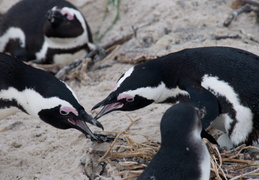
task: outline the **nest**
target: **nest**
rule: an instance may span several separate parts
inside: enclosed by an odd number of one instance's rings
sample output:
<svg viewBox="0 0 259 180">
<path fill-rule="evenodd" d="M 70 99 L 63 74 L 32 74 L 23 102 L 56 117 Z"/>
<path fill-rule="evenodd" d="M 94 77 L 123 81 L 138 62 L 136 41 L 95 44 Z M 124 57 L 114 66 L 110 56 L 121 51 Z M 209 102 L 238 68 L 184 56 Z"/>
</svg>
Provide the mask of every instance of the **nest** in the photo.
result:
<svg viewBox="0 0 259 180">
<path fill-rule="evenodd" d="M 131 121 L 128 127 L 124 131 L 108 132 L 106 133 L 113 133 L 118 134 L 106 152 L 99 160 L 99 162 L 104 162 L 115 171 L 116 175 L 120 176 L 122 180 L 134 179 L 138 177 L 143 171 L 150 161 L 160 148 L 160 143 L 155 141 L 149 136 L 142 134 L 134 133 L 130 132 L 130 127 L 135 124 L 139 119 L 134 120 L 130 119 Z M 243 145 L 239 146 L 234 149 L 228 151 L 223 149 L 218 149 L 217 146 L 212 144 L 205 139 L 202 139 L 208 148 L 210 153 L 211 167 L 211 175 L 210 179 L 222 180 L 229 179 L 233 180 L 238 179 L 259 179 L 259 161 L 257 161 L 259 153 L 259 149 L 253 146 L 247 146 Z M 132 139 L 133 136 L 141 136 L 147 140 L 143 142 L 138 142 Z M 246 152 L 247 149 L 253 149 L 256 151 L 253 151 L 255 156 L 252 156 L 253 153 Z"/>
</svg>

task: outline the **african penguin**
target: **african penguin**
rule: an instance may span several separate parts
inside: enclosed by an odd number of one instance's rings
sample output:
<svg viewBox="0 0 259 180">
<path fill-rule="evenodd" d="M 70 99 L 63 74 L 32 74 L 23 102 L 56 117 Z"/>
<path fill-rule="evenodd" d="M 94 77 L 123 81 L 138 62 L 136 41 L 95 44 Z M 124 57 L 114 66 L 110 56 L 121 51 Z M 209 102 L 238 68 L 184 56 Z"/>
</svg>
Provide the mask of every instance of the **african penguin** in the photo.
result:
<svg viewBox="0 0 259 180">
<path fill-rule="evenodd" d="M 161 146 L 159 150 L 145 169 L 143 173 L 138 177 L 138 180 L 164 180 L 168 179 L 173 180 L 209 180 L 210 174 L 210 156 L 208 150 L 206 146 L 203 142 L 200 136 L 201 131 L 202 127 L 200 119 L 204 116 L 205 111 L 202 109 L 200 110 L 195 108 L 191 105 L 187 103 L 180 103 L 176 105 L 171 107 L 165 112 L 163 116 L 160 124 L 161 138 Z"/>
<path fill-rule="evenodd" d="M 192 102 L 197 108 L 204 107 L 207 112 L 206 116 L 202 120 L 203 128 L 207 129 L 211 125 L 227 133 L 234 146 L 244 143 L 250 145 L 258 141 L 259 131 L 259 56 L 243 50 L 229 47 L 202 47 L 182 50 L 135 66 L 128 70 L 118 81 L 112 92 L 102 101 L 94 106 L 93 109 L 104 106 L 102 110 L 97 114 L 96 119 L 114 110 L 130 111 L 142 108 L 154 102 L 159 103 L 167 103 Z"/>
<path fill-rule="evenodd" d="M 53 63 L 60 64 L 66 64 L 77 58 L 81 57 L 91 50 L 97 49 L 93 43 L 91 31 L 83 15 L 70 3 L 64 0 L 22 0 L 16 4 L 5 13 L 0 23 L 0 52 L 8 53 L 24 61 L 29 61 L 34 60 L 35 62 L 49 64 Z"/>
<path fill-rule="evenodd" d="M 98 139 L 97 138 L 88 127 L 85 122 L 87 122 L 97 126 L 103 128 L 101 124 L 86 113 L 83 107 L 80 105 L 76 96 L 72 89 L 63 82 L 59 80 L 52 75 L 42 70 L 34 68 L 15 58 L 0 52 L 0 120 L 20 110 L 36 118 L 39 118 L 45 122 L 57 128 L 64 129 L 74 128 L 80 131 L 94 139 Z"/>
</svg>

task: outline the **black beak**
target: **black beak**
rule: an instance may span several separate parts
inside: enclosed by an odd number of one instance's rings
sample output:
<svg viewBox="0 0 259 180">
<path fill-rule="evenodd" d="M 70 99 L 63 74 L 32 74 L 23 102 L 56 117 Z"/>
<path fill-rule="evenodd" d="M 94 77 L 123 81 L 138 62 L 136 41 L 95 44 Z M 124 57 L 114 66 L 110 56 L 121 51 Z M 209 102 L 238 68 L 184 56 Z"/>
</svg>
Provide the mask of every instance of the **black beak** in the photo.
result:
<svg viewBox="0 0 259 180">
<path fill-rule="evenodd" d="M 117 101 L 117 97 L 118 96 L 114 95 L 114 93 L 109 94 L 103 101 L 102 101 L 95 105 L 92 109 L 93 110 L 98 108 L 109 104 L 115 103 L 119 102 Z"/>
<path fill-rule="evenodd" d="M 94 106 L 91 110 L 94 110 L 100 107 L 104 106 L 109 103 L 110 97 L 109 99 L 109 95 L 108 97 Z"/>
<path fill-rule="evenodd" d="M 88 114 L 86 112 L 84 109 L 81 109 L 79 113 L 79 116 L 81 116 L 80 119 L 84 120 L 84 121 L 89 123 L 93 125 L 103 129 L 104 131 L 104 129 L 101 123 L 97 121 L 98 120 L 94 118 Z"/>
<path fill-rule="evenodd" d="M 75 119 L 69 118 L 68 121 L 75 126 L 76 126 L 76 129 L 80 130 L 82 132 L 87 136 L 90 135 L 92 139 L 97 140 L 98 140 L 98 136 L 97 138 L 89 128 L 86 123 L 87 123 L 87 122 L 103 129 L 103 128 L 102 124 L 95 119 L 93 118 L 89 115 L 88 115 L 84 109 L 82 109 L 79 111 L 79 115 L 78 118 Z"/>
<path fill-rule="evenodd" d="M 95 105 L 92 109 L 93 110 L 100 107 L 104 106 L 100 112 L 96 115 L 94 119 L 98 119 L 104 115 L 115 110 L 117 110 L 123 107 L 124 104 L 120 102 L 118 102 L 116 98 L 115 99 L 113 95 L 109 95 L 107 98 Z"/>
</svg>

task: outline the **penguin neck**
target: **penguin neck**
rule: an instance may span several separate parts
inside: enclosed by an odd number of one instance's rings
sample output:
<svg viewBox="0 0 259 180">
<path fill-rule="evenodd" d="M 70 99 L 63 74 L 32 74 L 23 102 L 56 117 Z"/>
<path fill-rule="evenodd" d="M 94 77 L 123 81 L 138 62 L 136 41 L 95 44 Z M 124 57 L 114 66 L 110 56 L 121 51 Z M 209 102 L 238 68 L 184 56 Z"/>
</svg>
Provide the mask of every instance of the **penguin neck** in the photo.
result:
<svg viewBox="0 0 259 180">
<path fill-rule="evenodd" d="M 167 56 L 163 59 L 158 59 L 150 61 L 150 68 L 154 69 L 159 76 L 160 80 L 160 84 L 156 87 L 154 92 L 153 94 L 153 98 L 154 102 L 159 103 L 176 103 L 179 101 L 188 101 L 189 97 L 189 93 L 183 89 L 182 89 L 178 86 L 178 82 L 182 74 L 182 68 L 174 65 L 181 64 L 177 61 Z M 172 61 L 176 61 L 173 64 Z"/>
</svg>

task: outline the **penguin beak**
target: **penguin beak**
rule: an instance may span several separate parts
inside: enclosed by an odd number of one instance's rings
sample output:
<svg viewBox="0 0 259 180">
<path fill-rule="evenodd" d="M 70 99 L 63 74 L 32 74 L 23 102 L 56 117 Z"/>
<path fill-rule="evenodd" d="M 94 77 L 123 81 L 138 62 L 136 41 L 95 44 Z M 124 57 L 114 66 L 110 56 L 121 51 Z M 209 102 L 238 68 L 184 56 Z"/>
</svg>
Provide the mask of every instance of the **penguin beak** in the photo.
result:
<svg viewBox="0 0 259 180">
<path fill-rule="evenodd" d="M 104 131 L 104 129 L 101 123 L 99 122 L 94 118 L 91 117 L 93 116 L 88 115 L 84 109 L 81 109 L 79 112 L 79 116 L 82 116 L 80 118 L 89 123 L 93 125 L 103 129 Z"/>
<path fill-rule="evenodd" d="M 104 115 L 115 110 L 117 110 L 123 107 L 125 105 L 121 102 L 118 102 L 117 99 L 113 98 L 113 96 L 109 95 L 111 96 L 109 96 L 105 99 L 94 106 L 92 109 L 93 110 L 98 108 L 104 106 L 102 109 L 102 110 L 93 118 L 97 120 L 98 119 Z"/>
<path fill-rule="evenodd" d="M 68 121 L 75 126 L 79 128 L 78 129 L 86 135 L 90 135 L 94 140 L 98 140 L 98 139 L 89 128 L 86 123 L 87 122 L 98 127 L 103 129 L 103 127 L 101 123 L 99 122 L 94 118 L 93 118 L 84 111 L 86 110 L 81 109 L 79 112 L 79 114 L 78 119 L 76 119 L 68 118 Z"/>
</svg>

